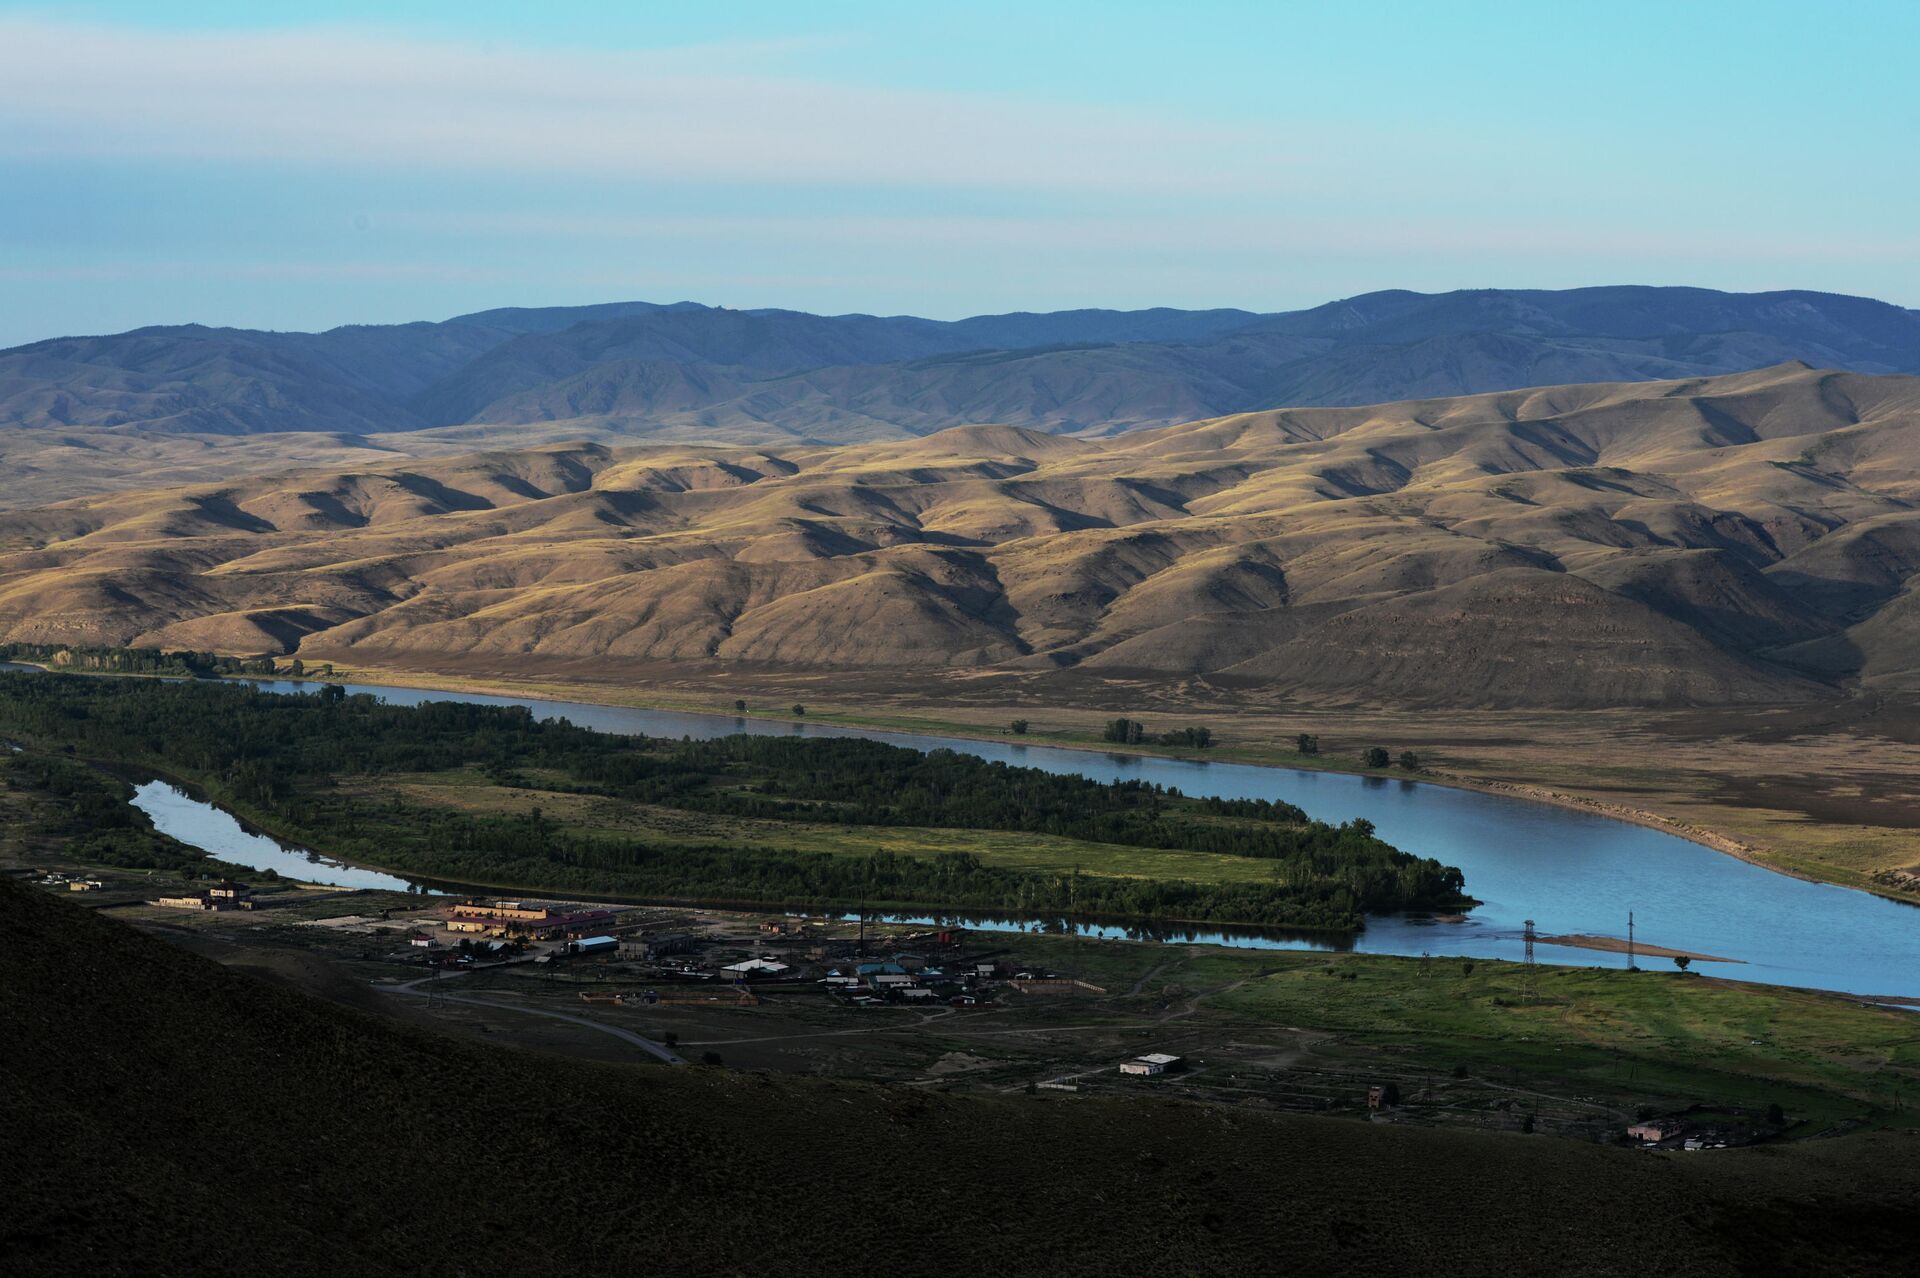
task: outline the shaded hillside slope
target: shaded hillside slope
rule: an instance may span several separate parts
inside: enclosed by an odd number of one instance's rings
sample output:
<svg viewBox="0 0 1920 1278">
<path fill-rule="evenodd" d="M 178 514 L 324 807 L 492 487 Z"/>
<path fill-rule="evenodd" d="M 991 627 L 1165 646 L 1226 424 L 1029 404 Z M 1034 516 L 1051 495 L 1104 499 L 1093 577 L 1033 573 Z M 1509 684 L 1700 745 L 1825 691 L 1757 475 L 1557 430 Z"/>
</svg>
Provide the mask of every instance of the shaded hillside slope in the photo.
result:
<svg viewBox="0 0 1920 1278">
<path fill-rule="evenodd" d="M 600 1066 L 429 1036 L 226 969 L 15 883 L 0 883 L 14 942 L 0 956 L 0 1009 L 11 1036 L 0 1065 L 9 1193 L 0 1198 L 0 1262 L 10 1274 L 608 1272 L 739 1273 L 775 1262 L 801 1272 L 919 1266 L 975 1272 L 1093 1273 L 1144 1265 L 1180 1272 L 1587 1273 L 1891 1272 L 1908 1264 L 1920 1145 L 1893 1134 L 1676 1160 L 1543 1138 L 1447 1132 L 1216 1110 L 1158 1102 L 996 1100 L 693 1068 Z"/>
<path fill-rule="evenodd" d="M 1348 409 L 1280 409 L 1089 441 L 996 426 L 854 448 L 553 447 L 92 498 L 0 517 L 1 640 L 282 652 L 370 660 L 458 653 L 719 662 L 844 669 L 1063 668 L 1210 676 L 1327 699 L 1498 705 L 1717 704 L 1821 699 L 1844 679 L 1910 686 L 1913 585 L 1920 573 L 1920 381 L 1784 367 L 1717 379 L 1566 387 Z"/>
<path fill-rule="evenodd" d="M 524 440 L 528 425 L 593 436 L 742 443 L 879 441 L 983 422 L 1099 435 L 1279 405 L 1349 405 L 1547 385 L 1718 375 L 1793 360 L 1869 373 L 1920 372 L 1920 314 L 1878 301 L 1799 291 L 1739 295 L 1691 288 L 1607 287 L 1570 290 L 1477 290 L 1431 295 L 1394 291 L 1363 295 L 1304 311 L 1264 315 L 1239 310 L 1023 313 L 952 321 L 639 303 L 486 311 L 438 323 L 346 327 L 322 333 L 274 333 L 187 325 L 47 341 L 0 352 L 0 427 L 208 435 L 293 431 L 386 435 L 462 428 L 481 443 Z"/>
</svg>

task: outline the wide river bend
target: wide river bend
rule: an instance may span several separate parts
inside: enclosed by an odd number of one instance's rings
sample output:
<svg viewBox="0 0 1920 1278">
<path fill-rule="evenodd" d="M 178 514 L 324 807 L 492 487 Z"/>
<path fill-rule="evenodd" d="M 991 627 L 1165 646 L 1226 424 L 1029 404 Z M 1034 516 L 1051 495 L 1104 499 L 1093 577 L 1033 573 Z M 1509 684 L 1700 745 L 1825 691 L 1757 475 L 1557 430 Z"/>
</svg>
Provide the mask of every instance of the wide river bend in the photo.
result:
<svg viewBox="0 0 1920 1278">
<path fill-rule="evenodd" d="M 1470 894 L 1484 901 L 1462 924 L 1377 915 L 1351 943 L 1178 931 L 1172 938 L 1271 948 L 1349 948 L 1358 952 L 1520 959 L 1525 919 L 1545 934 L 1624 936 L 1630 910 L 1643 943 L 1742 960 L 1738 963 L 1695 963 L 1694 970 L 1729 978 L 1881 996 L 1920 996 L 1920 909 L 1865 893 L 1784 876 L 1660 831 L 1609 818 L 1516 798 L 1408 780 L 786 722 L 436 690 L 349 684 L 347 689 L 402 706 L 444 700 L 528 708 L 537 715 L 607 732 L 702 738 L 738 733 L 868 737 L 923 750 L 947 748 L 991 759 L 1102 780 L 1142 779 L 1198 795 L 1284 799 L 1331 823 L 1365 816 L 1390 843 L 1462 868 Z M 240 830 L 235 822 L 166 785 L 151 785 L 137 800 L 163 830 L 210 849 L 222 858 L 342 886 L 390 886 L 395 878 L 319 859 Z M 1621 955 L 1541 944 L 1540 962 L 1624 966 Z M 311 691 L 321 685 L 310 681 L 262 680 L 257 685 L 271 692 Z M 1669 960 L 1641 958 L 1641 966 L 1665 967 Z"/>
</svg>

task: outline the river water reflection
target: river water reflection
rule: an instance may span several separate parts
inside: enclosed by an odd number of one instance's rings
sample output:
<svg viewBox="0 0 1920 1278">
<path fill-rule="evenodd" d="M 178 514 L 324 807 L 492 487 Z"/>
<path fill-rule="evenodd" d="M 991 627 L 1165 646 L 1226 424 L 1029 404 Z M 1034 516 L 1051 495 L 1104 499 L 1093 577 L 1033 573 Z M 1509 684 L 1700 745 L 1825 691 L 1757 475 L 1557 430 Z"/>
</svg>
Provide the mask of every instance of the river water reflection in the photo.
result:
<svg viewBox="0 0 1920 1278">
<path fill-rule="evenodd" d="M 200 849 L 221 860 L 263 871 L 271 870 L 285 878 L 346 888 L 403 891 L 414 890 L 406 878 L 341 862 L 318 853 L 284 844 L 269 836 L 249 830 L 230 813 L 191 796 L 174 785 L 156 780 L 137 785 L 133 805 L 143 811 L 161 833 Z"/>
</svg>

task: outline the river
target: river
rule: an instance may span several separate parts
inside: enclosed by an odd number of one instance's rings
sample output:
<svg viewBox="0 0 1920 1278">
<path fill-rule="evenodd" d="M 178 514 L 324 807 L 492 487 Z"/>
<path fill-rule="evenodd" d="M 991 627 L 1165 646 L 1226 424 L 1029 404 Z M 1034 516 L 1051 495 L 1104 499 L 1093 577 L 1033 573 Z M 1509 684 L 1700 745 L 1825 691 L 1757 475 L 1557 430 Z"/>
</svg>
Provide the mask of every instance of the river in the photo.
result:
<svg viewBox="0 0 1920 1278">
<path fill-rule="evenodd" d="M 1631 910 L 1640 942 L 1740 960 L 1736 963 L 1695 962 L 1693 970 L 1730 978 L 1882 996 L 1920 996 L 1920 913 L 1914 907 L 1844 888 L 1790 878 L 1665 833 L 1618 820 L 1511 797 L 1406 780 L 776 721 L 432 690 L 348 684 L 346 689 L 401 706 L 443 700 L 528 708 L 537 715 L 607 732 L 703 738 L 739 733 L 870 737 L 922 750 L 948 748 L 1014 764 L 1109 781 L 1136 778 L 1198 794 L 1288 801 L 1329 822 L 1366 817 L 1386 841 L 1462 868 L 1469 893 L 1483 901 L 1462 924 L 1396 916 L 1372 916 L 1361 936 L 1340 942 L 1196 932 L 1178 936 L 1239 946 L 1345 949 L 1369 953 L 1520 959 L 1525 919 L 1546 934 L 1624 936 Z M 179 794 L 178 801 L 142 803 L 167 832 L 197 843 L 206 832 L 179 804 L 194 802 Z M 1539 961 L 1579 965 L 1624 966 L 1625 955 L 1540 944 Z M 256 686 L 282 693 L 317 689 L 316 681 L 262 680 Z M 254 864 L 232 843 L 222 858 Z M 1670 960 L 1642 958 L 1641 966 L 1665 967 Z"/>
</svg>

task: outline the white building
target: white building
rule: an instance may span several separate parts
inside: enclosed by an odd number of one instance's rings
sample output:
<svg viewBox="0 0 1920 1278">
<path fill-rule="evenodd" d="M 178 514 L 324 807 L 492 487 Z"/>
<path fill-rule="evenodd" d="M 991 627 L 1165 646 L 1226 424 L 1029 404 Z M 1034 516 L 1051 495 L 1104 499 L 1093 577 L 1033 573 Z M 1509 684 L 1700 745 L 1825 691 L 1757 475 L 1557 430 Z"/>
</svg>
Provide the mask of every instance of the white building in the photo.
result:
<svg viewBox="0 0 1920 1278">
<path fill-rule="evenodd" d="M 1165 1073 L 1167 1069 L 1180 1063 L 1182 1058 L 1178 1056 L 1159 1053 L 1145 1055 L 1123 1063 L 1119 1067 L 1121 1073 L 1126 1075 L 1145 1076 L 1159 1075 Z"/>
<path fill-rule="evenodd" d="M 787 964 L 756 958 L 724 967 L 720 970 L 742 979 L 754 976 L 772 976 L 790 970 Z"/>
</svg>

